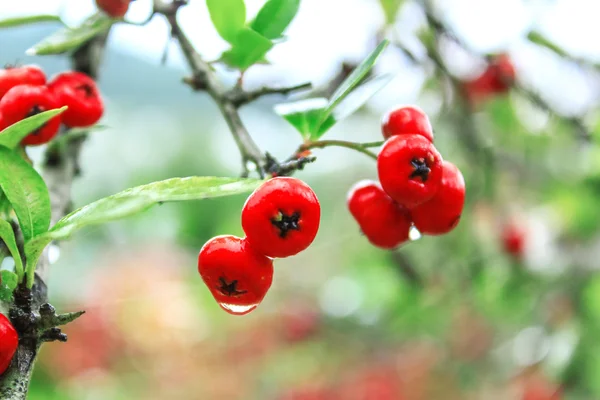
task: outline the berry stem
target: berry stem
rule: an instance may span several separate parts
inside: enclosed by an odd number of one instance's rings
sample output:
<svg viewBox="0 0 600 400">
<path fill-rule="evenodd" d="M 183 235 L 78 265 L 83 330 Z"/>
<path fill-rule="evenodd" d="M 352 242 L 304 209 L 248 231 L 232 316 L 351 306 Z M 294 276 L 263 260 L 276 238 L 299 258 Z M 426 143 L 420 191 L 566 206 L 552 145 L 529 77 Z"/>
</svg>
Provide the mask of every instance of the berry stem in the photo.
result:
<svg viewBox="0 0 600 400">
<path fill-rule="evenodd" d="M 295 154 L 299 154 L 307 150 L 318 148 L 320 149 L 333 146 L 338 147 L 342 147 L 354 150 L 364 154 L 370 157 L 375 160 L 377 160 L 377 155 L 373 152 L 367 149 L 369 148 L 382 146 L 383 142 L 381 141 L 376 142 L 358 143 L 348 141 L 338 140 L 321 140 L 319 141 L 312 141 L 305 143 L 298 148 Z"/>
</svg>

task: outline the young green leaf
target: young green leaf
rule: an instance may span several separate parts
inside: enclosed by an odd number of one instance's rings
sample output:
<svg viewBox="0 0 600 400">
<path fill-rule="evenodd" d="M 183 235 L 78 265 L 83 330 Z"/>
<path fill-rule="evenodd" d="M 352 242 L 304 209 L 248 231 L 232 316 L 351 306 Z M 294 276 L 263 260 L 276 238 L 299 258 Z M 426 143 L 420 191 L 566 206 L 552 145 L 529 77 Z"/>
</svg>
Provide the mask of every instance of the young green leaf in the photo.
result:
<svg viewBox="0 0 600 400">
<path fill-rule="evenodd" d="M 395 23 L 394 22 L 399 9 L 403 2 L 403 0 L 379 0 L 381 6 L 384 12 L 386 19 L 386 23 L 389 24 Z"/>
<path fill-rule="evenodd" d="M 393 75 L 389 74 L 384 74 L 367 80 L 354 89 L 334 110 L 332 115 L 334 116 L 336 123 L 346 118 L 352 114 L 365 104 L 369 99 L 385 86 L 393 79 Z"/>
<path fill-rule="evenodd" d="M 244 0 L 206 0 L 207 5 L 210 16 L 216 30 L 223 39 L 233 44 L 239 31 L 244 27 L 246 20 L 246 10 Z"/>
<path fill-rule="evenodd" d="M 19 221 L 22 233 L 26 241 L 47 231 L 50 222 L 51 214 L 50 201 L 47 187 L 42 178 L 33 167 L 14 152 L 6 147 L 0 145 L 0 187 L 11 204 Z"/>
<path fill-rule="evenodd" d="M 297 13 L 300 4 L 300 0 L 268 0 L 260 10 L 255 18 L 250 24 L 251 28 L 265 37 L 272 40 L 280 38 L 287 27 L 291 22 Z"/>
<path fill-rule="evenodd" d="M 306 140 L 310 139 L 319 133 L 324 129 L 322 133 L 334 125 L 333 117 L 331 117 L 323 123 L 321 123 L 323 113 L 329 101 L 324 98 L 313 98 L 290 103 L 278 104 L 274 109 L 277 114 L 281 116 L 293 126 L 301 135 Z"/>
<path fill-rule="evenodd" d="M 18 278 L 16 274 L 10 271 L 6 270 L 2 270 L 0 273 L 0 300 L 6 302 L 12 301 L 12 294 L 18 283 Z"/>
<path fill-rule="evenodd" d="M 32 15 L 15 17 L 6 19 L 0 20 L 0 28 L 6 28 L 19 26 L 37 23 L 44 22 L 57 22 L 62 23 L 60 17 L 56 15 L 48 15 L 42 14 L 40 15 Z"/>
<path fill-rule="evenodd" d="M 47 37 L 25 52 L 29 55 L 40 55 L 61 54 L 78 48 L 95 36 L 108 30 L 115 21 L 107 16 L 99 13 L 93 15 L 87 19 L 80 25 L 74 28 L 64 28 Z"/>
<path fill-rule="evenodd" d="M 49 110 L 22 120 L 8 127 L 0 132 L 0 145 L 12 149 L 16 148 L 23 139 L 28 135 L 43 126 L 49 120 L 65 111 L 67 108 L 66 106 L 59 109 Z"/>
<path fill-rule="evenodd" d="M 68 239 L 75 231 L 87 226 L 99 224 L 125 218 L 150 209 L 154 205 L 166 202 L 198 200 L 241 194 L 252 191 L 261 184 L 263 180 L 235 178 L 211 177 L 187 177 L 185 178 L 174 178 L 132 188 L 89 204 L 71 213 L 59 221 L 48 231 L 32 239 L 25 244 L 27 284 L 31 287 L 37 262 L 45 247 L 53 240 Z"/>
<path fill-rule="evenodd" d="M 232 48 L 221 55 L 221 60 L 228 65 L 241 70 L 245 70 L 254 64 L 263 60 L 266 54 L 274 45 L 271 41 L 260 34 L 249 28 L 244 28 L 237 33 L 235 40 L 232 43 Z"/>
<path fill-rule="evenodd" d="M 384 39 L 377 47 L 342 83 L 333 94 L 322 116 L 322 121 L 325 121 L 332 113 L 337 106 L 355 87 L 359 85 L 374 65 L 378 58 L 390 42 Z"/>
<path fill-rule="evenodd" d="M 9 251 L 14 260 L 15 264 L 15 270 L 18 276 L 21 277 L 23 276 L 23 266 L 21 257 L 16 241 L 15 237 L 14 232 L 10 223 L 4 220 L 0 219 L 0 237 Z"/>
</svg>

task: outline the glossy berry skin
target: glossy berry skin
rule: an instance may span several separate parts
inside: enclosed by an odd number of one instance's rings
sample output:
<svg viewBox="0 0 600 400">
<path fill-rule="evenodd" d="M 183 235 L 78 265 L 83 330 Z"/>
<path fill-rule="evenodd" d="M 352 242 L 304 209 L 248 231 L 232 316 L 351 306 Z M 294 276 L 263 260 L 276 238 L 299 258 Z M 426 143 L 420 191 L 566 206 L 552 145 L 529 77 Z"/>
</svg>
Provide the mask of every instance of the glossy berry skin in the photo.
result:
<svg viewBox="0 0 600 400">
<path fill-rule="evenodd" d="M 40 67 L 33 65 L 26 65 L 28 66 L 16 67 L 8 67 L 0 70 L 0 99 L 12 88 L 19 85 L 44 85 L 46 82 L 46 76 Z"/>
<path fill-rule="evenodd" d="M 201 248 L 198 259 L 198 267 L 199 273 L 215 299 L 224 310 L 235 315 L 243 315 L 255 309 L 265 296 L 271 285 L 273 274 L 273 265 L 272 260 L 258 252 L 247 240 L 228 235 L 213 237 Z"/>
<path fill-rule="evenodd" d="M 459 223 L 463 210 L 465 198 L 465 182 L 461 172 L 455 165 L 447 161 L 443 161 L 443 172 L 441 184 L 437 192 L 432 199 L 418 206 L 411 210 L 411 214 L 416 228 L 423 234 L 434 235 L 439 235 L 447 233 L 454 229 Z"/>
<path fill-rule="evenodd" d="M 249 196 L 242 210 L 242 226 L 247 238 L 257 250 L 268 257 L 281 258 L 292 256 L 306 249 L 313 241 L 318 231 L 320 220 L 320 204 L 313 190 L 305 183 L 298 179 L 290 177 L 276 177 L 264 183 Z"/>
<path fill-rule="evenodd" d="M 413 106 L 402 106 L 394 109 L 386 113 L 382 119 L 382 133 L 384 138 L 387 139 L 394 135 L 413 134 L 421 135 L 431 142 L 434 140 L 433 131 L 431 124 L 427 116 L 419 107 Z"/>
<path fill-rule="evenodd" d="M 123 18 L 127 12 L 129 7 L 130 0 L 96 0 L 97 7 L 109 16 L 113 18 Z"/>
<path fill-rule="evenodd" d="M 357 183 L 349 191 L 347 203 L 350 212 L 358 223 L 363 233 L 372 245 L 385 249 L 392 249 L 397 247 L 409 239 L 409 233 L 412 223 L 408 210 L 398 204 L 394 201 L 384 192 L 379 183 L 369 180 L 365 180 Z"/>
<path fill-rule="evenodd" d="M 73 71 L 59 74 L 50 81 L 48 86 L 55 96 L 61 106 L 68 106 L 68 108 L 62 115 L 62 123 L 69 127 L 88 127 L 95 124 L 103 116 L 104 108 L 102 98 L 94 80 L 84 73 Z"/>
<path fill-rule="evenodd" d="M 59 105 L 53 93 L 45 86 L 20 85 L 10 89 L 0 101 L 0 113 L 2 113 L 2 123 L 0 130 L 26 118 L 48 110 L 59 108 Z M 40 145 L 48 142 L 55 137 L 59 130 L 61 122 L 61 117 L 59 115 L 49 120 L 46 124 L 37 130 L 29 134 L 22 142 L 22 144 L 31 146 Z"/>
<path fill-rule="evenodd" d="M 411 209 L 431 199 L 437 191 L 442 178 L 442 157 L 430 141 L 420 135 L 398 135 L 390 138 L 384 145 L 378 157 L 377 164 L 379 180 L 383 189 L 393 200 L 407 208 Z"/>
<path fill-rule="evenodd" d="M 16 331 L 7 317 L 0 313 L 0 375 L 6 371 L 9 366 L 18 346 L 19 337 Z"/>
</svg>

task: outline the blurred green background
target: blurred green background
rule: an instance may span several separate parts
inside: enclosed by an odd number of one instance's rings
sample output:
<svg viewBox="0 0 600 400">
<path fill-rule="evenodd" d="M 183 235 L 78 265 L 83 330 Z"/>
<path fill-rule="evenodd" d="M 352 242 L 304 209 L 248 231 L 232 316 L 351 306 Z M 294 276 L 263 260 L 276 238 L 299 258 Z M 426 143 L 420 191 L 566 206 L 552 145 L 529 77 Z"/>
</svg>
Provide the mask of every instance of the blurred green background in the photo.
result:
<svg viewBox="0 0 600 400">
<path fill-rule="evenodd" d="M 85 309 L 89 313 L 66 328 L 69 343 L 44 345 L 29 395 L 33 400 L 132 399 L 347 399 L 351 400 L 424 399 L 600 399 L 600 274 L 600 151 L 598 147 L 600 86 L 599 4 L 598 0 L 450 0 L 434 2 L 438 14 L 479 54 L 507 52 L 515 62 L 518 80 L 541 96 L 559 115 L 546 113 L 515 91 L 487 102 L 466 115 L 448 92 L 448 82 L 428 64 L 415 64 L 393 44 L 385 53 L 376 71 L 397 73 L 397 78 L 362 110 L 331 129 L 330 138 L 364 142 L 380 140 L 380 117 L 392 104 L 411 103 L 421 106 L 432 118 L 438 150 L 462 169 L 467 183 L 467 203 L 459 228 L 444 237 L 423 237 L 391 253 L 370 246 L 345 208 L 346 192 L 357 180 L 376 177 L 375 163 L 362 155 L 345 149 L 314 150 L 318 160 L 296 175 L 313 186 L 322 203 L 321 229 L 312 247 L 297 256 L 277 261 L 273 287 L 257 311 L 236 318 L 221 311 L 197 274 L 196 255 L 205 241 L 217 234 L 242 235 L 240 212 L 246 196 L 163 205 L 135 218 L 85 230 L 73 240 L 52 248 L 51 301 L 63 311 Z M 74 203 L 79 206 L 128 187 L 176 176 L 201 175 L 236 176 L 240 170 L 238 151 L 216 106 L 205 93 L 195 94 L 180 82 L 186 71 L 177 44 L 170 44 L 166 66 L 159 61 L 168 39 L 166 24 L 158 18 L 145 27 L 117 26 L 111 34 L 99 83 L 108 103 L 102 130 L 91 135 L 82 154 L 82 176 L 74 185 Z M 245 78 L 245 86 L 297 84 L 308 80 L 324 88 L 344 63 L 356 63 L 373 48 L 387 21 L 377 0 L 304 0 L 286 40 L 269 57 L 273 64 L 253 67 Z M 291 154 L 302 139 L 272 108 L 286 99 L 274 95 L 242 109 L 242 118 L 261 148 L 282 159 Z M 40 63 L 50 75 L 68 68 L 67 57 L 25 57 L 24 51 L 57 28 L 48 24 L 0 30 L 0 62 Z M 383 2 L 395 12 L 386 32 L 423 57 L 417 38 L 426 26 L 426 19 L 415 1 Z M 224 49 L 209 21 L 203 0 L 192 0 L 180 21 L 208 60 Z M 59 11 L 75 22 L 94 10 L 92 1 L 22 1 L 17 4 L 0 3 L 0 16 Z M 440 43 L 440 51 L 451 72 L 462 81 L 481 72 L 482 62 L 449 41 Z M 567 60 L 525 39 L 531 29 L 541 32 L 579 60 Z M 581 118 L 592 133 L 592 142 L 583 144 L 567 119 Z M 522 258 L 505 252 L 505 236 L 515 233 L 524 244 Z M 150 8 L 146 0 L 135 1 L 129 18 L 142 21 Z M 472 147 L 466 135 L 473 127 L 480 146 Z M 247 2 L 250 14 L 263 4 L 259 0 Z M 234 82 L 235 74 L 221 70 L 224 80 Z M 34 148 L 30 155 L 38 161 L 43 151 Z M 562 395 L 551 394 L 561 385 Z"/>
</svg>

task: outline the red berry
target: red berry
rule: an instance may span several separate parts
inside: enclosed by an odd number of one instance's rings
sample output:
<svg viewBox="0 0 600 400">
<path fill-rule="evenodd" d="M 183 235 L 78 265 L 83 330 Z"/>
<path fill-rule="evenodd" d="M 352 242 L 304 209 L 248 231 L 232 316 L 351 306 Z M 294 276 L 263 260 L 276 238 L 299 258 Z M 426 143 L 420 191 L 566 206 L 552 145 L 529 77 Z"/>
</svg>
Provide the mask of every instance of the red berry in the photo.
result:
<svg viewBox="0 0 600 400">
<path fill-rule="evenodd" d="M 515 79 L 516 74 L 514 66 L 509 56 L 505 54 L 503 54 L 494 58 L 489 65 L 488 69 L 493 76 L 493 88 L 495 92 L 502 93 L 507 92 Z"/>
<path fill-rule="evenodd" d="M 35 65 L 26 65 L 28 66 L 16 67 L 8 67 L 4 69 L 0 69 L 0 99 L 12 88 L 19 85 L 44 85 L 46 82 L 46 77 L 41 68 Z"/>
<path fill-rule="evenodd" d="M 59 108 L 58 103 L 53 93 L 45 86 L 19 85 L 9 90 L 0 101 L 0 111 L 2 114 L 2 126 L 0 126 L 0 130 L 26 118 L 48 110 Z M 39 129 L 29 134 L 22 142 L 23 145 L 40 145 L 48 142 L 58 133 L 61 122 L 60 116 L 55 116 Z"/>
<path fill-rule="evenodd" d="M 525 230 L 515 223 L 510 223 L 503 228 L 502 237 L 502 243 L 504 251 L 511 256 L 518 259 L 522 258 L 524 254 L 526 233 Z"/>
<path fill-rule="evenodd" d="M 0 313 L 0 374 L 3 374 L 9 366 L 18 346 L 18 334 L 7 317 Z"/>
<path fill-rule="evenodd" d="M 412 209 L 411 213 L 415 226 L 422 234 L 435 235 L 440 235 L 449 232 L 457 226 L 460 220 L 465 200 L 465 184 L 464 179 L 459 169 L 453 164 L 447 161 L 443 161 L 443 171 L 441 184 L 437 192 L 432 199 Z"/>
<path fill-rule="evenodd" d="M 350 212 L 358 223 L 362 231 L 370 242 L 375 246 L 386 249 L 391 249 L 396 247 L 408 240 L 410 228 L 412 224 L 408 210 L 396 203 L 384 192 L 379 183 L 369 180 L 365 180 L 357 183 L 350 189 L 347 202 Z"/>
<path fill-rule="evenodd" d="M 400 204 L 410 209 L 431 199 L 437 191 L 442 178 L 442 158 L 432 143 L 421 135 L 400 135 L 391 137 L 384 145 L 378 157 L 377 163 L 379 179 L 384 190 L 390 197 Z"/>
<path fill-rule="evenodd" d="M 265 296 L 271 285 L 273 274 L 273 267 L 272 260 L 258 252 L 247 240 L 229 235 L 213 237 L 201 248 L 198 259 L 198 267 L 199 273 L 215 299 L 224 310 L 235 315 L 241 315 L 246 314 L 255 309 Z"/>
<path fill-rule="evenodd" d="M 84 73 L 78 72 L 64 72 L 54 77 L 48 85 L 50 89 L 55 95 L 58 101 L 61 106 L 68 106 L 68 108 L 62 115 L 62 122 L 69 127 L 87 127 L 95 124 L 102 116 L 104 109 L 103 101 L 94 80 Z"/>
<path fill-rule="evenodd" d="M 249 196 L 242 210 L 242 226 L 247 238 L 258 251 L 267 256 L 282 258 L 294 255 L 307 248 L 313 241 L 318 231 L 320 220 L 320 204 L 313 190 L 306 184 L 298 179 L 290 177 L 276 177 L 264 183 Z"/>
<path fill-rule="evenodd" d="M 434 140 L 432 127 L 428 117 L 421 109 L 415 106 L 404 106 L 392 110 L 385 114 L 382 120 L 382 132 L 385 139 L 387 139 L 394 135 L 415 134 L 421 135 L 432 142 Z"/>
<path fill-rule="evenodd" d="M 123 18 L 127 12 L 129 7 L 130 0 L 96 0 L 96 6 L 108 15 L 113 18 Z"/>
</svg>

